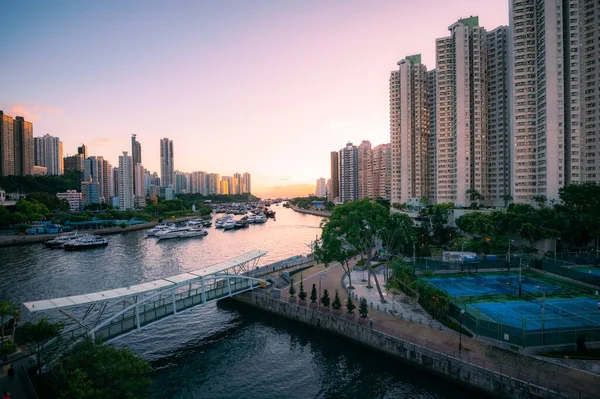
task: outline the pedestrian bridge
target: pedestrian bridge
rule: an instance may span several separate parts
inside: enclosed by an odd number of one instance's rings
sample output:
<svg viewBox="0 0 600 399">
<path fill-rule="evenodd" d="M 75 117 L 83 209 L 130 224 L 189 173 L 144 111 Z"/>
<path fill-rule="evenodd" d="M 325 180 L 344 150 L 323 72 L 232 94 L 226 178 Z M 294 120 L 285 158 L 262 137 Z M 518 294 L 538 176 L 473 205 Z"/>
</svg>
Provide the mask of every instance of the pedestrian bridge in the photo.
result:
<svg viewBox="0 0 600 399">
<path fill-rule="evenodd" d="M 310 262 L 312 257 L 298 256 L 261 267 L 257 266 L 259 259 L 267 253 L 260 251 L 251 251 L 235 258 L 204 268 L 157 280 L 136 285 L 98 292 L 23 303 L 30 312 L 38 312 L 56 310 L 76 323 L 76 327 L 64 332 L 61 336 L 47 343 L 46 348 L 59 351 L 87 334 L 94 340 L 100 340 L 107 342 L 143 329 L 155 323 L 191 309 L 200 306 L 247 291 L 267 286 L 267 282 L 260 277 L 280 270 Z"/>
</svg>

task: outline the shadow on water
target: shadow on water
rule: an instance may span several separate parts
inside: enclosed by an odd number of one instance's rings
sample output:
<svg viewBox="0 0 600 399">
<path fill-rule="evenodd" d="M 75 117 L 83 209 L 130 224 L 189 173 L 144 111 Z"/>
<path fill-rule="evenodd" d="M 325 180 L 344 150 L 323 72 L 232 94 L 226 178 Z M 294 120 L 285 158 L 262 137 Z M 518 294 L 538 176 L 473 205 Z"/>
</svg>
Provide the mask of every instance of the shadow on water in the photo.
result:
<svg viewBox="0 0 600 399">
<path fill-rule="evenodd" d="M 154 379 L 153 398 L 277 398 L 284 394 L 289 398 L 457 398 L 473 393 L 390 358 L 357 344 L 286 319 L 274 316 L 233 301 L 221 301 L 215 309 L 231 317 L 227 327 L 206 336 L 200 341 L 191 342 L 169 354 L 163 353 L 152 365 L 155 370 Z"/>
</svg>

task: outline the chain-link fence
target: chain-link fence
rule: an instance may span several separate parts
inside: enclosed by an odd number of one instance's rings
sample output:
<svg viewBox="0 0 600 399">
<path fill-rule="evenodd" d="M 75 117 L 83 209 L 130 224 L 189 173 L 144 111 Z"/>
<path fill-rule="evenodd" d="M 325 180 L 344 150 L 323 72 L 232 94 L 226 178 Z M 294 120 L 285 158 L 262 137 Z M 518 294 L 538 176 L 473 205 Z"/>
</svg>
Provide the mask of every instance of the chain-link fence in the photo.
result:
<svg viewBox="0 0 600 399">
<path fill-rule="evenodd" d="M 532 265 L 536 269 L 542 270 L 551 273 L 566 277 L 589 284 L 593 285 L 600 288 L 600 269 L 593 266 L 583 267 L 571 262 L 545 257 L 535 260 Z"/>
</svg>

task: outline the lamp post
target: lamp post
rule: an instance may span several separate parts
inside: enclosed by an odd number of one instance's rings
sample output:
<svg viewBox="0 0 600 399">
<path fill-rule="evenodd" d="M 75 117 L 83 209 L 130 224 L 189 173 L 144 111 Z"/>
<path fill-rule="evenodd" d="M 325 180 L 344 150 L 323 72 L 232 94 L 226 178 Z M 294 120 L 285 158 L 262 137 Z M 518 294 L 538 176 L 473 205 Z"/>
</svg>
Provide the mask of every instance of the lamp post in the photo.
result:
<svg viewBox="0 0 600 399">
<path fill-rule="evenodd" d="M 319 291 L 318 306 L 320 309 L 321 303 L 321 282 L 326 276 L 326 274 L 322 274 L 319 280 Z"/>
<path fill-rule="evenodd" d="M 518 293 L 520 298 L 522 295 L 522 255 L 519 259 L 519 291 Z"/>
<path fill-rule="evenodd" d="M 515 242 L 514 240 L 510 240 L 509 238 L 508 247 L 508 262 L 507 260 L 508 267 L 508 271 L 510 271 L 511 251 L 510 253 L 511 247 L 511 243 L 514 244 Z"/>
<path fill-rule="evenodd" d="M 561 239 L 562 238 L 556 237 L 554 239 L 554 260 L 556 265 L 557 253 L 557 241 Z"/>
<path fill-rule="evenodd" d="M 460 318 L 459 316 L 460 321 L 459 336 L 459 354 L 461 353 L 462 349 L 462 324 L 463 318 L 465 311 L 464 309 L 461 309 L 460 314 Z"/>
</svg>

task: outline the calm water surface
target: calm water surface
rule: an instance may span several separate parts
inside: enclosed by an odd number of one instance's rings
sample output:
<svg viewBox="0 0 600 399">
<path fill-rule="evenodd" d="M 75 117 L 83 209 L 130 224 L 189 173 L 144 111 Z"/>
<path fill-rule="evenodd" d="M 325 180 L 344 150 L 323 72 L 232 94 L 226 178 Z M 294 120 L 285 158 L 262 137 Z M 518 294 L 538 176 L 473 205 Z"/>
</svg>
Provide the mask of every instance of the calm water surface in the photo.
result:
<svg viewBox="0 0 600 399">
<path fill-rule="evenodd" d="M 305 398 L 458 398 L 469 394 L 459 388 L 362 348 L 289 321 L 276 318 L 232 302 L 225 302 L 195 309 L 116 341 L 116 345 L 128 347 L 151 362 L 154 368 L 153 398 Z M 310 252 L 307 245 L 320 233 L 320 217 L 296 213 L 280 206 L 273 206 L 278 218 L 261 225 L 252 225 L 246 229 L 225 232 L 211 228 L 207 237 L 159 242 L 138 232 L 109 236 L 109 247 L 80 252 L 44 249 L 41 244 L 20 247 L 0 248 L 0 297 L 17 303 L 85 293 L 131 285 L 209 266 L 252 250 L 269 251 L 259 265 Z M 24 308 L 23 320 L 33 320 L 43 314 L 29 314 Z M 50 312 L 44 316 L 57 317 L 57 312 Z"/>
</svg>

